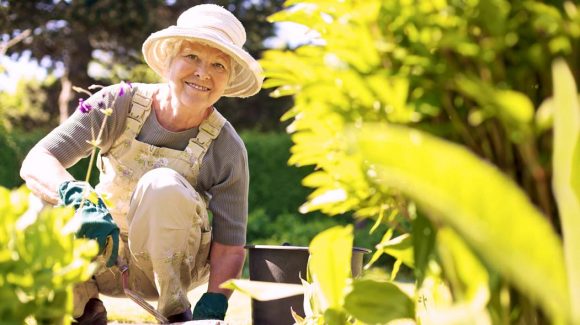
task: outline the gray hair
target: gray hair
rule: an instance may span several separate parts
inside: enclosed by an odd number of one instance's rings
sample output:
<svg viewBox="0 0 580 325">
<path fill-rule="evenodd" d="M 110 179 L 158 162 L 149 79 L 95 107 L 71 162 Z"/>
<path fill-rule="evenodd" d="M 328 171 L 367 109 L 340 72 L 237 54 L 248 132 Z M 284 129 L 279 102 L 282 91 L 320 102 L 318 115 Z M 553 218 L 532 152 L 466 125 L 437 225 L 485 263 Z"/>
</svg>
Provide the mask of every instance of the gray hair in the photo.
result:
<svg viewBox="0 0 580 325">
<path fill-rule="evenodd" d="M 165 40 L 160 44 L 162 51 L 165 55 L 163 59 L 163 69 L 164 73 L 163 78 L 167 77 L 166 75 L 170 65 L 173 60 L 178 54 L 185 40 L 177 38 L 170 38 Z"/>
</svg>

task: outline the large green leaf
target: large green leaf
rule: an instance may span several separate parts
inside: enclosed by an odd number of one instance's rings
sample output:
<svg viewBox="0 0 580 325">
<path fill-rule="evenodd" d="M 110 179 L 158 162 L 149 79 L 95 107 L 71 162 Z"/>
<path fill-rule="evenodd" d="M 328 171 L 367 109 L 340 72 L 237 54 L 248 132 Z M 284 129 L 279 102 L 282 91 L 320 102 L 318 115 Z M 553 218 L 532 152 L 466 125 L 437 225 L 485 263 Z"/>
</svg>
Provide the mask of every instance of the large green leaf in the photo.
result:
<svg viewBox="0 0 580 325">
<path fill-rule="evenodd" d="M 225 282 L 220 285 L 221 288 L 236 290 L 254 299 L 261 301 L 266 301 L 280 299 L 298 295 L 304 294 L 304 287 L 298 284 L 269 282 L 261 281 L 252 281 L 244 279 L 233 279 Z"/>
<path fill-rule="evenodd" d="M 425 274 L 426 269 L 434 248 L 436 230 L 435 229 L 427 218 L 419 214 L 413 221 L 412 230 L 413 250 L 414 268 L 414 272 L 417 284 L 417 287 L 421 287 Z"/>
<path fill-rule="evenodd" d="M 325 301 L 321 304 L 323 309 L 331 308 L 338 309 L 342 308 L 347 280 L 350 276 L 351 272 L 351 261 L 353 242 L 352 226 L 336 226 L 322 232 L 313 239 L 309 247 L 310 252 L 310 256 L 308 268 L 313 281 L 320 288 Z"/>
<path fill-rule="evenodd" d="M 377 181 L 400 190 L 417 202 L 420 206 L 435 223 L 448 224 L 490 265 L 507 278 L 517 287 L 535 300 L 556 320 L 568 315 L 569 303 L 566 277 L 561 242 L 549 223 L 531 203 L 522 190 L 498 170 L 462 147 L 406 127 L 369 125 L 363 129 L 353 132 L 360 152 L 377 171 Z"/>
<path fill-rule="evenodd" d="M 533 104 L 529 98 L 522 93 L 512 90 L 505 90 L 499 89 L 475 77 L 463 76 L 456 77 L 456 83 L 459 91 L 468 96 L 474 99 L 489 116 L 497 116 L 504 124 L 510 133 L 510 137 L 514 140 L 520 141 L 524 137 L 528 137 L 531 132 L 531 127 L 534 116 L 534 109 Z"/>
<path fill-rule="evenodd" d="M 425 286 L 420 289 L 419 293 L 417 318 L 422 325 L 440 324 L 453 325 L 462 325 L 473 324 L 484 325 L 492 323 L 487 307 L 490 295 L 487 270 L 460 237 L 446 225 L 437 230 L 436 238 L 437 250 L 442 269 L 432 268 L 428 271 L 424 280 Z M 439 278 L 440 272 L 445 275 L 445 281 Z"/>
<path fill-rule="evenodd" d="M 414 318 L 415 314 L 414 301 L 401 290 L 401 289 L 391 282 L 382 282 L 371 280 L 355 280 L 351 291 L 347 295 L 345 299 L 345 309 L 357 319 L 369 324 L 384 323 L 397 319 L 406 318 Z"/>
<path fill-rule="evenodd" d="M 554 92 L 554 124 L 553 187 L 558 205 L 564 238 L 567 271 L 571 294 L 572 309 L 574 313 L 574 320 L 580 324 L 580 102 L 577 96 L 577 89 L 571 72 L 564 61 L 556 61 L 553 66 Z"/>
<path fill-rule="evenodd" d="M 489 278 L 487 271 L 481 263 L 458 235 L 448 227 L 442 227 L 437 234 L 437 247 L 442 264 L 452 287 L 456 300 L 461 301 L 466 301 L 477 304 L 480 309 L 485 309 L 490 295 L 488 286 Z"/>
</svg>

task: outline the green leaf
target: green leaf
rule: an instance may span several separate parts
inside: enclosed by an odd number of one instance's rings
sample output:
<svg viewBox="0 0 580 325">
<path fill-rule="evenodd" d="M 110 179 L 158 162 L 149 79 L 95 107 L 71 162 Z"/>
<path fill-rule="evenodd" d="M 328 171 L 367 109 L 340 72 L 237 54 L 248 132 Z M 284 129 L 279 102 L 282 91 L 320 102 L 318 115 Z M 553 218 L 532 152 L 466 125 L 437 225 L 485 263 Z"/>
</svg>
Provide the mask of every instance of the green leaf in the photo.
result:
<svg viewBox="0 0 580 325">
<path fill-rule="evenodd" d="M 355 280 L 351 291 L 347 295 L 345 299 L 345 309 L 357 319 L 369 324 L 384 323 L 394 320 L 404 318 L 414 318 L 414 303 L 412 299 L 391 282 L 382 282 L 371 280 Z"/>
<path fill-rule="evenodd" d="M 486 269 L 459 236 L 452 230 L 448 227 L 444 227 L 438 230 L 437 237 L 437 246 L 444 270 L 453 288 L 455 298 L 459 301 L 476 302 L 480 309 L 484 309 L 489 299 L 490 295 L 488 287 L 489 277 Z"/>
<path fill-rule="evenodd" d="M 304 290 L 303 286 L 298 284 L 282 283 L 259 281 L 253 281 L 242 279 L 233 279 L 225 282 L 220 285 L 221 288 L 236 290 L 254 299 L 261 301 L 275 300 L 304 294 Z"/>
<path fill-rule="evenodd" d="M 333 325 L 342 325 L 347 324 L 347 316 L 343 310 L 341 309 L 329 308 L 325 310 L 324 315 L 324 324 Z"/>
<path fill-rule="evenodd" d="M 382 255 L 383 254 L 383 250 L 381 249 L 377 249 L 371 258 L 364 267 L 365 270 L 369 269 L 375 262 L 377 262 Z M 392 237 L 394 230 L 394 228 L 389 228 L 382 237 L 381 242 L 388 242 Z"/>
<path fill-rule="evenodd" d="M 413 221 L 412 230 L 412 234 L 414 261 L 415 266 L 414 268 L 414 272 L 417 283 L 417 287 L 421 287 L 425 274 L 428 263 L 433 251 L 435 240 L 435 230 L 428 219 L 419 214 Z"/>
<path fill-rule="evenodd" d="M 536 112 L 535 117 L 535 127 L 538 133 L 541 133 L 550 129 L 553 127 L 553 122 L 554 102 L 553 98 L 549 98 L 544 100 Z"/>
<path fill-rule="evenodd" d="M 568 314 L 569 301 L 561 242 L 549 223 L 533 205 L 521 189 L 497 169 L 462 147 L 415 130 L 404 127 L 376 125 L 354 133 L 361 153 L 377 171 L 377 182 L 400 190 L 416 202 L 434 222 L 450 225 L 469 246 L 473 248 L 486 262 L 512 282 L 518 288 L 540 303 L 544 310 L 556 320 Z"/>
<path fill-rule="evenodd" d="M 309 247 L 310 253 L 309 264 L 308 266 L 313 282 L 318 284 L 325 300 L 323 304 L 323 309 L 329 308 L 340 309 L 343 302 L 346 284 L 347 279 L 351 277 L 351 261 L 353 242 L 352 225 L 344 226 L 336 226 L 322 232 L 313 239 Z"/>
<path fill-rule="evenodd" d="M 522 93 L 510 90 L 496 90 L 494 98 L 499 106 L 500 110 L 499 114 L 515 124 L 522 125 L 520 126 L 526 128 L 533 119 L 534 111 L 533 105 L 530 99 Z"/>
<path fill-rule="evenodd" d="M 572 74 L 565 61 L 559 60 L 553 64 L 554 96 L 554 122 L 553 187 L 560 214 L 564 239 L 571 303 L 571 309 L 574 313 L 573 317 L 576 322 L 580 323 L 580 194 L 580 102 L 577 96 L 577 88 Z"/>
<path fill-rule="evenodd" d="M 302 285 L 304 289 L 304 302 L 303 304 L 305 316 L 307 319 L 317 317 L 323 314 L 322 306 L 320 306 L 321 300 L 320 295 L 321 297 L 321 292 L 312 284 L 301 278 Z M 310 278 L 309 274 L 306 278 Z"/>
<path fill-rule="evenodd" d="M 459 91 L 475 100 L 488 115 L 493 116 L 497 116 L 511 133 L 510 136 L 514 141 L 518 142 L 531 134 L 531 128 L 534 116 L 534 109 L 533 104 L 529 98 L 524 94 L 513 90 L 503 90 L 495 87 L 477 78 L 470 76 L 460 76 L 455 79 Z"/>
<path fill-rule="evenodd" d="M 410 234 L 404 234 L 397 237 L 384 242 L 379 243 L 376 247 L 381 250 L 385 253 L 390 255 L 401 261 L 406 265 L 412 268 L 414 267 L 413 241 Z"/>
</svg>

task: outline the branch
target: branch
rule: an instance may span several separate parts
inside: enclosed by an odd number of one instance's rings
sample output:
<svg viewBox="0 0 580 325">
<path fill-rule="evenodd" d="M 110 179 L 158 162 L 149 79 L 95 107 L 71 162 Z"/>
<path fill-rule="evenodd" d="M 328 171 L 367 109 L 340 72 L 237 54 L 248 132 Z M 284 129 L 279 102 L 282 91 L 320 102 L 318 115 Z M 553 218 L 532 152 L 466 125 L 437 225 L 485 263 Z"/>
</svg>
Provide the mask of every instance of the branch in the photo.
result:
<svg viewBox="0 0 580 325">
<path fill-rule="evenodd" d="M 13 38 L 2 44 L 0 44 L 0 57 L 4 56 L 8 49 L 9 48 L 15 45 L 27 37 L 31 34 L 31 30 L 30 29 L 26 29 L 19 34 Z"/>
</svg>

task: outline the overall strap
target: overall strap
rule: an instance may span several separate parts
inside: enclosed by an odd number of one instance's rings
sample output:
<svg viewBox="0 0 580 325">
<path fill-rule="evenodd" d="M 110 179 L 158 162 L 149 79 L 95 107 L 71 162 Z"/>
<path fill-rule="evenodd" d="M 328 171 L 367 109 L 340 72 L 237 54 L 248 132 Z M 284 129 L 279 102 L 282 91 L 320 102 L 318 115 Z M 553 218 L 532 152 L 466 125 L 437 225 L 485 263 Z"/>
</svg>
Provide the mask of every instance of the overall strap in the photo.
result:
<svg viewBox="0 0 580 325">
<path fill-rule="evenodd" d="M 148 116 L 151 110 L 151 106 L 152 100 L 150 97 L 150 92 L 148 89 L 144 89 L 136 88 L 136 90 L 132 97 L 132 101 L 131 106 L 129 113 L 127 117 L 127 122 L 126 130 L 130 132 L 132 139 L 136 137 Z"/>
<path fill-rule="evenodd" d="M 188 150 L 194 159 L 195 159 L 199 162 L 201 162 L 211 143 L 219 134 L 226 120 L 218 111 L 214 109 L 212 113 L 207 119 L 203 121 L 199 128 L 198 135 L 194 138 L 190 139 L 188 146 L 187 145 Z"/>
</svg>

